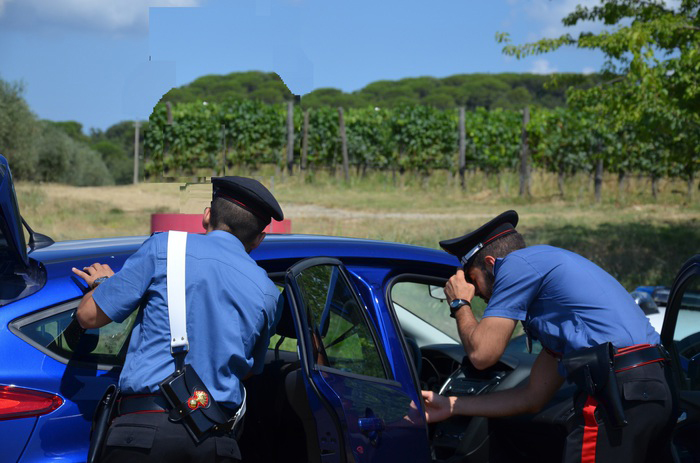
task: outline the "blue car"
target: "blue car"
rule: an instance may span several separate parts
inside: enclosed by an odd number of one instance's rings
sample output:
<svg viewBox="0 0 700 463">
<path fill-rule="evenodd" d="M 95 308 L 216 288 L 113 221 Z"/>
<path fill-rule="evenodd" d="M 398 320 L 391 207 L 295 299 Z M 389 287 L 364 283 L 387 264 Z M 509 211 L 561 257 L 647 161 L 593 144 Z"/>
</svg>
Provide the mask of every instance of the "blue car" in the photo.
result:
<svg viewBox="0 0 700 463">
<path fill-rule="evenodd" d="M 535 355 L 527 352 L 523 338 L 514 338 L 500 362 L 484 371 L 474 369 L 465 358 L 441 289 L 459 264 L 454 257 L 437 250 L 386 242 L 321 236 L 270 235 L 252 255 L 283 291 L 284 311 L 275 336 L 271 340 L 264 372 L 247 380 L 248 410 L 240 443 L 245 461 L 323 462 L 464 461 L 560 461 L 567 420 L 571 417 L 571 389 L 566 384 L 549 405 L 536 415 L 493 420 L 477 417 L 458 417 L 433 425 L 425 424 L 420 389 L 431 389 L 447 395 L 474 395 L 520 385 L 527 380 Z M 144 240 L 145 236 L 58 242 L 32 231 L 21 218 L 7 160 L 0 158 L 0 462 L 82 462 L 86 459 L 93 413 L 105 389 L 117 381 L 135 317 L 94 330 L 82 331 L 72 316 L 86 288 L 70 271 L 97 262 L 109 264 L 116 272 Z M 685 338 L 673 341 L 673 328 L 696 321 L 697 308 L 683 305 L 683 291 L 700 289 L 700 255 L 684 266 L 670 297 L 663 333 L 676 365 L 683 361 L 685 368 L 675 368 L 681 387 L 683 411 L 675 439 L 680 461 L 690 461 L 700 455 L 696 441 L 700 411 L 700 324 Z"/>
</svg>

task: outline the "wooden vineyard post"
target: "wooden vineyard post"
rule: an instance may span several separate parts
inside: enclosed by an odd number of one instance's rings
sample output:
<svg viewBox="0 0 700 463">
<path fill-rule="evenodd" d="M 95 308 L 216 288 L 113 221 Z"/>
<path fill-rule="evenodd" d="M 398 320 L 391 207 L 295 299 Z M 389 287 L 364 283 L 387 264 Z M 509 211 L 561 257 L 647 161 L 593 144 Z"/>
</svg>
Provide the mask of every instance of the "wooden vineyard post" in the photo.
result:
<svg viewBox="0 0 700 463">
<path fill-rule="evenodd" d="M 465 155 L 466 147 L 465 120 L 465 108 L 460 106 L 459 111 L 459 167 L 460 185 L 463 191 L 465 188 L 465 181 L 466 159 L 466 153 Z"/>
<path fill-rule="evenodd" d="M 303 131 L 301 161 L 301 170 L 305 170 L 307 167 L 308 140 L 309 113 L 310 109 L 306 109 L 303 114 Z"/>
<path fill-rule="evenodd" d="M 341 139 L 342 153 L 343 169 L 345 181 L 349 183 L 349 165 L 348 156 L 347 141 L 345 125 L 344 121 L 344 117 L 343 108 L 339 106 L 338 110 L 339 116 L 339 130 Z"/>
<path fill-rule="evenodd" d="M 602 196 L 603 171 L 604 170 L 603 161 L 600 157 L 596 163 L 596 167 L 594 180 L 595 202 L 600 204 Z"/>
<path fill-rule="evenodd" d="M 227 174 L 225 172 L 226 168 L 226 158 L 227 146 L 226 127 L 223 123 L 221 126 L 222 148 L 221 171 L 221 175 L 224 176 Z"/>
<path fill-rule="evenodd" d="M 294 109 L 294 101 L 290 100 L 287 104 L 287 164 L 288 174 L 291 176 L 293 173 L 294 151 L 294 125 L 293 121 Z"/>
<path fill-rule="evenodd" d="M 134 163 L 133 180 L 133 184 L 138 184 L 139 162 L 139 149 L 140 133 L 140 129 L 141 121 L 135 121 L 134 124 Z"/>
<path fill-rule="evenodd" d="M 527 128 L 530 118 L 530 114 L 529 107 L 525 106 L 523 113 L 523 123 L 521 135 L 520 171 L 520 184 L 519 197 L 529 197 L 531 193 L 530 190 L 530 176 L 528 136 Z"/>
</svg>

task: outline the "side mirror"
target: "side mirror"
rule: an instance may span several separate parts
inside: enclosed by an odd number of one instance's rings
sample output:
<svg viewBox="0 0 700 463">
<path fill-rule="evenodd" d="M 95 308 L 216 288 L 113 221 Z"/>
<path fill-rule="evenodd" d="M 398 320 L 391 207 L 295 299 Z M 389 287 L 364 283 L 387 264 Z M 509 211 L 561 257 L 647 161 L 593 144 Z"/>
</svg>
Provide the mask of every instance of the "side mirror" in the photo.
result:
<svg viewBox="0 0 700 463">
<path fill-rule="evenodd" d="M 444 287 L 432 285 L 430 285 L 429 288 L 429 293 L 432 298 L 440 300 L 447 300 L 447 298 L 444 292 Z"/>
</svg>

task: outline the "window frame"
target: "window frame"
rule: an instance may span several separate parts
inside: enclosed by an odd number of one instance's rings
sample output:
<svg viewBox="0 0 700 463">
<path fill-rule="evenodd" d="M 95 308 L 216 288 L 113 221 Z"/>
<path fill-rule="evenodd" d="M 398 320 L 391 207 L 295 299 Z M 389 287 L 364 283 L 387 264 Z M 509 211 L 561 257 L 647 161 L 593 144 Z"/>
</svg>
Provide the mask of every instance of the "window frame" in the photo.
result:
<svg viewBox="0 0 700 463">
<path fill-rule="evenodd" d="M 8 325 L 10 331 L 23 341 L 35 348 L 47 356 L 65 365 L 72 365 L 81 368 L 95 369 L 105 371 L 122 370 L 123 364 L 130 341 L 131 334 L 133 331 L 133 323 L 126 339 L 122 345 L 114 360 L 122 358 L 121 363 L 107 363 L 96 361 L 77 360 L 62 355 L 35 341 L 29 336 L 20 330 L 24 327 L 59 314 L 76 310 L 82 298 L 78 297 L 34 312 L 11 321 Z"/>
</svg>

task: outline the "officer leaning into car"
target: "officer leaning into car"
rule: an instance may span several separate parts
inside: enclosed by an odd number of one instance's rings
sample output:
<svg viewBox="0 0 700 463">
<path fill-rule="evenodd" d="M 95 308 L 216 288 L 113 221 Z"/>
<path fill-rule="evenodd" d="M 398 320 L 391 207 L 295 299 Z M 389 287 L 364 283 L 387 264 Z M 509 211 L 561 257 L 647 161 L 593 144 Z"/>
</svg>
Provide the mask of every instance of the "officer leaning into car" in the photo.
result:
<svg viewBox="0 0 700 463">
<path fill-rule="evenodd" d="M 242 177 L 212 178 L 213 200 L 202 216 L 206 235 L 188 234 L 185 267 L 187 333 L 190 345 L 185 361 L 195 368 L 214 401 L 232 417 L 245 398 L 241 380 L 262 370 L 270 336 L 278 319 L 277 303 L 279 291 L 264 271 L 248 254 L 264 240 L 264 228 L 274 219 L 283 220 L 282 210 L 272 194 L 256 180 Z M 166 280 L 167 232 L 152 235 L 126 262 L 119 272 L 113 273 L 107 265 L 96 264 L 74 272 L 85 280 L 91 289 L 83 298 L 75 315 L 83 328 L 97 328 L 112 322 L 122 322 L 135 310 L 140 307 L 131 336 L 124 366 L 119 379 L 121 396 L 117 404 L 117 414 L 106 436 L 101 462 L 143 462 L 238 461 L 241 457 L 233 430 L 213 432 L 197 444 L 181 423 L 169 419 L 169 406 L 159 391 L 159 383 L 175 371 L 175 361 L 171 353 Z"/>
<path fill-rule="evenodd" d="M 523 238 L 515 229 L 519 218 L 515 211 L 507 211 L 469 234 L 440 242 L 443 249 L 459 258 L 463 266 L 446 284 L 445 291 L 467 355 L 474 367 L 484 369 L 494 365 L 502 355 L 519 321 L 523 324 L 528 340 L 537 339 L 544 346 L 534 363 L 528 383 L 523 387 L 475 396 L 447 397 L 423 390 L 427 421 L 441 421 L 453 415 L 496 417 L 538 412 L 547 404 L 566 379 L 578 386 L 574 401 L 575 414 L 568 424 L 568 433 L 562 462 L 658 462 L 670 460 L 670 435 L 676 417 L 674 389 L 667 378 L 670 368 L 658 335 L 627 291 L 610 275 L 588 260 L 572 252 L 545 245 L 526 247 Z M 477 321 L 472 312 L 470 303 L 475 295 L 488 302 L 481 321 Z"/>
</svg>

